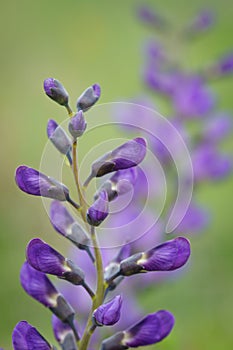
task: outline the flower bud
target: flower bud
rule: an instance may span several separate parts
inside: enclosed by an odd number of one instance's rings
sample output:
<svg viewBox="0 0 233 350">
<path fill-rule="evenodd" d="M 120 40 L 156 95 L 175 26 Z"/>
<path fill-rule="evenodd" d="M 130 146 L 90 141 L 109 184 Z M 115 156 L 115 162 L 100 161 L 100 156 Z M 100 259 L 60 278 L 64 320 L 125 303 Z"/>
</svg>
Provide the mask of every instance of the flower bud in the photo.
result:
<svg viewBox="0 0 233 350">
<path fill-rule="evenodd" d="M 61 105 L 66 106 L 68 105 L 69 96 L 67 92 L 61 83 L 57 80 L 53 78 L 48 78 L 44 80 L 44 90 L 47 96 L 49 97 L 56 102 Z"/>
<path fill-rule="evenodd" d="M 41 240 L 37 238 L 38 239 L 32 239 L 29 243 L 26 250 L 27 260 L 32 267 L 39 271 L 47 274 L 51 274 L 56 276 L 59 278 L 64 279 L 76 285 L 82 285 L 84 281 L 84 275 L 83 271 L 76 266 L 73 262 L 66 259 L 58 252 L 50 246 Z"/>
<path fill-rule="evenodd" d="M 65 201 L 69 200 L 69 192 L 68 188 L 61 183 L 58 182 L 54 179 L 32 168 L 25 166 L 19 166 L 16 170 L 15 179 L 18 186 L 21 190 L 27 193 L 32 195 L 46 197 L 59 200 L 60 201 Z"/>
<path fill-rule="evenodd" d="M 28 262 L 25 262 L 21 268 L 20 277 L 21 284 L 26 293 L 49 309 L 63 321 L 68 323 L 73 330 L 73 321 L 75 313 L 73 309 L 64 298 L 56 289 L 44 273 L 38 271 L 30 266 Z"/>
<path fill-rule="evenodd" d="M 88 210 L 87 213 L 87 220 L 90 225 L 94 226 L 98 226 L 105 220 L 108 215 L 109 211 L 108 206 L 108 197 L 106 191 L 102 191 L 99 196 L 98 198 Z"/>
<path fill-rule="evenodd" d="M 194 18 L 192 22 L 189 26 L 187 30 L 187 33 L 193 36 L 204 31 L 208 29 L 213 25 L 214 21 L 214 15 L 211 11 L 207 10 L 202 10 L 201 12 L 197 14 L 196 18 Z"/>
<path fill-rule="evenodd" d="M 178 237 L 172 240 L 167 241 L 148 251 L 143 253 L 138 253 L 122 261 L 120 265 L 120 274 L 124 276 L 129 276 L 133 274 L 141 272 L 154 271 L 170 271 L 175 270 L 183 266 L 187 261 L 190 255 L 190 243 L 186 238 L 182 237 Z"/>
<path fill-rule="evenodd" d="M 147 24 L 155 27 L 160 29 L 165 27 L 167 24 L 164 18 L 162 18 L 159 14 L 154 11 L 149 7 L 145 6 L 143 6 L 139 8 L 138 13 L 139 17 L 143 22 Z"/>
<path fill-rule="evenodd" d="M 35 328 L 25 321 L 20 321 L 15 327 L 13 331 L 12 337 L 12 341 L 14 350 L 30 350 L 34 349 L 49 350 L 53 349 L 53 348 Z"/>
<path fill-rule="evenodd" d="M 146 143 L 145 139 L 141 138 L 136 138 L 129 141 L 120 146 L 106 154 L 102 157 L 96 160 L 92 165 L 92 177 L 100 177 L 108 173 L 119 170 L 126 169 L 133 167 L 137 165 L 142 162 L 145 157 L 146 153 Z"/>
<path fill-rule="evenodd" d="M 70 154 L 72 146 L 71 140 L 70 139 L 63 128 L 57 124 L 55 120 L 50 119 L 48 122 L 47 127 L 47 133 L 48 137 L 58 151 L 63 154 L 67 156 L 71 163 L 72 164 L 71 154 Z"/>
<path fill-rule="evenodd" d="M 81 111 L 85 112 L 90 108 L 99 100 L 101 93 L 101 89 L 99 85 L 97 84 L 95 84 L 86 89 L 78 99 L 77 102 L 77 107 L 78 111 L 83 110 Z"/>
<path fill-rule="evenodd" d="M 108 302 L 98 307 L 93 313 L 93 319 L 94 325 L 99 326 L 109 326 L 113 325 L 118 322 L 120 318 L 120 314 L 122 303 L 122 296 L 118 295 Z"/>
<path fill-rule="evenodd" d="M 61 320 L 54 315 L 52 317 L 52 325 L 55 338 L 61 346 L 63 350 L 77 350 L 76 340 L 75 339 L 72 328 L 66 323 L 62 322 Z M 75 319 L 74 323 L 74 327 L 75 325 L 77 331 L 77 323 Z"/>
<path fill-rule="evenodd" d="M 154 344 L 159 342 L 169 335 L 174 325 L 174 319 L 173 315 L 169 312 L 165 310 L 161 310 L 153 314 L 148 315 L 139 322 L 125 331 L 117 333 L 110 338 L 103 340 L 101 350 L 122 350 L 130 348 L 136 348 L 136 347 Z"/>
<path fill-rule="evenodd" d="M 86 250 L 92 260 L 94 261 L 94 259 L 90 249 L 91 242 L 90 238 L 88 234 L 73 218 L 70 214 L 68 210 L 58 201 L 52 201 L 50 209 L 50 220 L 55 230 L 71 241 L 75 246 L 82 250 Z"/>
<path fill-rule="evenodd" d="M 81 110 L 78 112 L 70 119 L 68 127 L 69 129 L 70 134 L 72 135 L 74 139 L 76 139 L 81 136 L 82 136 L 86 129 L 87 125 L 85 120 L 84 115 L 82 110 Z"/>
</svg>

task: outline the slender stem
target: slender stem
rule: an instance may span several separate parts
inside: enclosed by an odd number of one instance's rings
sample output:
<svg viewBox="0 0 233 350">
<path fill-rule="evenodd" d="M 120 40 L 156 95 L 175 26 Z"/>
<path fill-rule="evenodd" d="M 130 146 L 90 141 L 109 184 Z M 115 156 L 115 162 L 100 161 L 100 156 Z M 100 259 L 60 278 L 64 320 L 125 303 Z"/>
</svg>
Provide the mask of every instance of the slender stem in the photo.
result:
<svg viewBox="0 0 233 350">
<path fill-rule="evenodd" d="M 72 109 L 71 109 L 69 105 L 64 106 L 66 107 L 67 111 L 69 116 L 72 117 L 73 115 Z"/>
<path fill-rule="evenodd" d="M 79 204 L 78 204 L 75 202 L 69 197 L 67 197 L 67 200 L 75 209 L 80 210 L 81 209 Z"/>
<path fill-rule="evenodd" d="M 95 294 L 89 286 L 88 286 L 84 281 L 82 285 L 89 295 L 90 295 L 92 299 L 95 297 Z"/>
<path fill-rule="evenodd" d="M 76 186 L 77 187 L 78 195 L 81 207 L 80 209 L 82 218 L 85 223 L 86 221 L 86 204 L 84 198 L 79 182 L 79 178 L 77 162 L 77 141 L 75 140 L 73 141 L 72 150 L 72 156 L 73 162 L 72 166 L 73 172 L 74 177 Z"/>
<path fill-rule="evenodd" d="M 89 341 L 95 329 L 94 325 L 93 327 L 92 315 L 95 309 L 99 307 L 102 303 L 104 298 L 105 285 L 103 271 L 103 267 L 102 258 L 98 244 L 98 241 L 96 235 L 94 226 L 91 226 L 91 235 L 92 241 L 94 248 L 96 265 L 97 277 L 97 287 L 95 296 L 93 299 L 92 309 L 89 315 L 85 330 L 82 338 L 79 345 L 79 350 L 86 350 L 88 346 Z"/>
<path fill-rule="evenodd" d="M 84 188 L 87 188 L 89 184 L 94 177 L 92 173 L 91 173 L 85 181 L 83 185 Z"/>
</svg>

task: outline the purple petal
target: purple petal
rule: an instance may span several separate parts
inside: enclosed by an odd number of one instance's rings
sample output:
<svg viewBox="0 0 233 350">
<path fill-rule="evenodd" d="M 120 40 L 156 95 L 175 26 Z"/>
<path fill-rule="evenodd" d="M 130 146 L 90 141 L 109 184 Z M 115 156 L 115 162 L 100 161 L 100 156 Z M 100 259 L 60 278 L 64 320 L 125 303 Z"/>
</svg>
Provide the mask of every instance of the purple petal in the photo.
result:
<svg viewBox="0 0 233 350">
<path fill-rule="evenodd" d="M 187 261 L 190 255 L 190 243 L 185 237 L 179 237 L 172 240 L 166 242 L 150 250 L 143 254 L 142 258 L 136 262 L 137 264 L 143 267 L 146 271 L 169 271 L 177 269 L 184 265 Z"/>
<path fill-rule="evenodd" d="M 123 343 L 124 344 L 130 347 L 136 347 L 153 344 L 159 342 L 169 335 L 174 325 L 174 319 L 173 315 L 169 312 L 164 310 L 161 310 L 153 314 L 147 316 L 138 323 L 126 331 Z"/>
<path fill-rule="evenodd" d="M 87 215 L 87 219 L 90 225 L 97 226 L 98 226 L 105 220 L 108 215 L 109 211 L 108 206 L 108 196 L 106 192 L 107 191 L 102 191 L 97 199 L 89 209 L 88 208 Z"/>
<path fill-rule="evenodd" d="M 104 325 L 108 326 L 113 325 L 119 321 L 122 302 L 122 297 L 119 295 L 115 297 L 110 301 L 100 306 L 94 311 L 93 316 L 97 325 Z"/>
<path fill-rule="evenodd" d="M 20 321 L 16 326 L 13 331 L 12 338 L 14 350 L 35 350 L 33 349 L 42 350 L 51 350 L 52 348 L 49 344 L 35 328 L 25 321 Z"/>
<path fill-rule="evenodd" d="M 41 196 L 59 200 L 62 201 L 66 201 L 69 195 L 68 189 L 62 184 L 58 182 L 54 179 L 47 176 L 32 168 L 25 166 L 19 166 L 16 170 L 15 179 L 16 183 L 21 190 L 29 194 L 37 196 Z"/>
<path fill-rule="evenodd" d="M 204 126 L 203 136 L 205 140 L 212 143 L 213 142 L 217 142 L 222 140 L 226 137 L 232 132 L 233 124 L 232 120 L 232 116 L 227 113 L 222 112 L 215 115 L 207 120 Z"/>
<path fill-rule="evenodd" d="M 65 271 L 70 270 L 65 267 L 65 258 L 59 253 L 50 246 L 41 240 L 37 238 L 30 241 L 28 245 L 26 250 L 27 260 L 32 267 L 41 272 L 42 272 L 58 276 L 62 276 Z"/>
<path fill-rule="evenodd" d="M 58 295 L 57 291 L 45 274 L 36 270 L 32 267 L 26 262 L 25 262 L 21 268 L 20 277 L 21 284 L 24 289 L 30 296 L 38 301 L 47 307 L 52 307 L 56 306 L 56 299 Z"/>
</svg>

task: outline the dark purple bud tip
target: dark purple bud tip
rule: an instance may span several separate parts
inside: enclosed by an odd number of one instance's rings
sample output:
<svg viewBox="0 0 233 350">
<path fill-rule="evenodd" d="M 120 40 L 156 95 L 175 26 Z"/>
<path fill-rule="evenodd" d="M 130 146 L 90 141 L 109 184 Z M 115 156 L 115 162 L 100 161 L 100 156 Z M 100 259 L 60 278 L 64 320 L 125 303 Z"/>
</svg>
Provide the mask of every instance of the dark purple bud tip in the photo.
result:
<svg viewBox="0 0 233 350">
<path fill-rule="evenodd" d="M 21 284 L 26 293 L 36 300 L 41 303 L 45 306 L 50 308 L 56 306 L 57 302 L 56 300 L 59 294 L 53 285 L 44 273 L 38 271 L 31 266 L 26 261 L 21 268 L 20 277 Z"/>
<path fill-rule="evenodd" d="M 72 270 L 67 266 L 65 258 L 58 252 L 49 245 L 41 240 L 37 238 L 31 240 L 28 245 L 26 252 L 27 260 L 32 267 L 41 272 L 54 275 L 61 277 L 64 273 Z"/>
<path fill-rule="evenodd" d="M 189 240 L 183 237 L 179 237 L 172 240 L 166 242 L 144 253 L 141 258 L 136 263 L 144 269 L 142 270 L 151 271 L 168 271 L 175 270 L 183 266 L 187 261 L 190 255 L 190 244 Z"/>
<path fill-rule="evenodd" d="M 102 157 L 96 160 L 92 165 L 92 177 L 100 177 L 108 173 L 119 170 L 126 169 L 133 167 L 137 165 L 142 162 L 145 157 L 146 153 L 146 140 L 143 138 L 136 138 L 129 141 L 118 147 L 112 151 L 106 154 Z"/>
<path fill-rule="evenodd" d="M 64 350 L 65 349 L 75 350 L 77 349 L 76 342 L 72 328 L 66 323 L 63 322 L 58 318 L 54 315 L 52 317 L 52 326 L 55 338 L 58 342 L 58 343 L 62 345 Z M 78 322 L 74 321 L 74 326 L 76 327 L 76 331 L 78 332 L 77 323 Z"/>
<path fill-rule="evenodd" d="M 218 66 L 218 70 L 220 73 L 221 74 L 228 74 L 233 72 L 233 53 L 230 53 L 224 57 L 219 61 Z"/>
<path fill-rule="evenodd" d="M 41 196 L 59 200 L 60 201 L 66 201 L 69 197 L 69 192 L 68 188 L 61 183 L 58 182 L 54 179 L 32 168 L 25 166 L 19 166 L 16 170 L 15 179 L 16 183 L 21 190 L 29 194 L 37 196 Z"/>
<path fill-rule="evenodd" d="M 36 349 L 45 350 L 49 350 L 53 349 L 53 348 L 35 328 L 25 321 L 20 321 L 15 327 L 13 331 L 12 337 L 12 341 L 14 350 L 31 350 Z"/>
<path fill-rule="evenodd" d="M 142 346 L 149 345 L 157 343 L 161 341 L 168 336 L 172 329 L 175 321 L 173 316 L 169 311 L 161 310 L 153 314 L 149 314 L 138 323 L 124 332 L 124 337 L 122 341 L 123 345 L 125 345 L 132 348 Z"/>
<path fill-rule="evenodd" d="M 68 104 L 69 96 L 67 92 L 61 83 L 57 80 L 53 78 L 48 78 L 44 80 L 44 90 L 47 96 L 49 97 L 56 102 L 61 105 L 67 106 Z"/>
<path fill-rule="evenodd" d="M 100 326 L 109 326 L 113 325 L 118 322 L 120 318 L 120 314 L 122 303 L 122 296 L 118 295 L 108 302 L 100 306 L 94 311 L 93 316 L 93 321 L 95 325 Z"/>
<path fill-rule="evenodd" d="M 68 125 L 69 131 L 73 138 L 76 139 L 81 136 L 82 136 L 86 129 L 87 125 L 85 120 L 84 115 L 82 110 L 81 110 L 75 114 L 74 117 L 71 118 Z"/>
<path fill-rule="evenodd" d="M 90 108 L 99 100 L 101 93 L 101 89 L 99 85 L 97 84 L 95 84 L 90 87 L 86 89 L 78 99 L 77 102 L 77 107 L 78 111 L 83 110 L 81 111 L 85 112 Z"/>
<path fill-rule="evenodd" d="M 87 213 L 87 220 L 90 225 L 94 226 L 98 226 L 105 220 L 108 215 L 109 211 L 108 204 L 108 196 L 106 191 L 102 191 L 97 199 L 93 204 L 88 210 Z"/>
<path fill-rule="evenodd" d="M 50 119 L 48 122 L 47 127 L 47 133 L 48 137 L 53 144 L 57 150 L 63 154 L 67 155 L 71 150 L 72 146 L 71 140 L 70 139 L 63 128 L 58 125 L 55 120 Z"/>
</svg>

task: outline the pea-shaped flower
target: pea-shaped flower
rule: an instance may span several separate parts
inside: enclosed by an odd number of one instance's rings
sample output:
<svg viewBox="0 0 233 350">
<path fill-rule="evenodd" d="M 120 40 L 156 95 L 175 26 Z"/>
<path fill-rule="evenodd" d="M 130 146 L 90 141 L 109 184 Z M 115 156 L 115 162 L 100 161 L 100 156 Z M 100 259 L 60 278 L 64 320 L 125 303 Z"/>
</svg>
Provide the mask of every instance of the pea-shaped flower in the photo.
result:
<svg viewBox="0 0 233 350">
<path fill-rule="evenodd" d="M 14 350 L 34 350 L 32 349 L 49 350 L 54 349 L 35 328 L 25 321 L 20 321 L 15 327 L 13 331 L 12 337 L 12 341 Z"/>
<path fill-rule="evenodd" d="M 99 100 L 101 93 L 101 89 L 99 85 L 98 84 L 94 84 L 86 89 L 78 99 L 77 102 L 77 107 L 78 111 L 82 110 L 84 112 L 88 110 L 90 108 Z"/>
<path fill-rule="evenodd" d="M 47 96 L 59 104 L 67 107 L 68 106 L 69 96 L 63 85 L 57 80 L 53 78 L 48 78 L 44 80 L 44 90 Z"/>
<path fill-rule="evenodd" d="M 125 331 L 116 333 L 116 334 L 109 338 L 104 340 L 102 344 L 101 350 L 122 350 L 130 348 L 136 348 L 136 347 L 154 344 L 159 342 L 169 335 L 174 325 L 174 319 L 173 315 L 169 312 L 165 310 L 161 310 L 157 312 L 148 315 L 139 322 Z"/>
<path fill-rule="evenodd" d="M 93 319 L 94 325 L 99 326 L 109 326 L 113 325 L 118 322 L 120 318 L 120 314 L 122 303 L 122 296 L 118 295 L 108 302 L 98 307 L 93 313 Z"/>
<path fill-rule="evenodd" d="M 190 243 L 186 238 L 182 237 L 178 237 L 172 240 L 167 241 L 146 252 L 142 253 L 138 253 L 126 259 L 121 262 L 120 267 L 119 275 L 128 276 L 141 272 L 154 271 L 170 271 L 175 270 L 183 266 L 187 261 L 190 255 Z"/>
<path fill-rule="evenodd" d="M 97 199 L 89 209 L 88 208 L 87 215 L 87 220 L 90 225 L 94 226 L 98 226 L 105 220 L 108 215 L 109 211 L 108 206 L 108 196 L 106 192 L 107 191 L 102 191 Z"/>
<path fill-rule="evenodd" d="M 100 177 L 104 175 L 118 170 L 127 169 L 135 166 L 142 162 L 145 157 L 146 153 L 146 142 L 144 138 L 135 138 L 125 143 L 96 160 L 92 165 L 92 169 L 91 173 L 83 186 L 87 186 L 91 179 L 95 177 Z"/>
<path fill-rule="evenodd" d="M 53 144 L 58 151 L 63 154 L 66 155 L 70 163 L 71 164 L 72 164 L 72 160 L 71 153 L 72 144 L 70 139 L 63 128 L 57 124 L 55 120 L 51 119 L 48 121 L 47 128 L 47 134 L 49 139 Z"/>
</svg>

